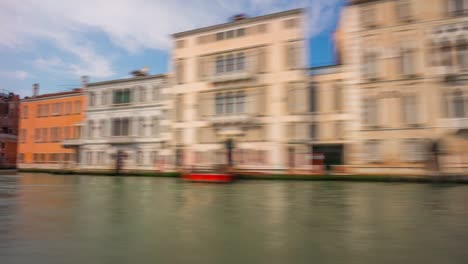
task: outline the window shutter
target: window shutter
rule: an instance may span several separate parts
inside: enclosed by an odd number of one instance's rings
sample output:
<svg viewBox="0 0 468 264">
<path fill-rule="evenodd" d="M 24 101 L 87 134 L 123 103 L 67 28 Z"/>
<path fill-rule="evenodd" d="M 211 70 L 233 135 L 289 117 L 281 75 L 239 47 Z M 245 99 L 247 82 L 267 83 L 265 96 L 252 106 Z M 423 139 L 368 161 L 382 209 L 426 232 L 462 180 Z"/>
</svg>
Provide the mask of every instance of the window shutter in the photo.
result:
<svg viewBox="0 0 468 264">
<path fill-rule="evenodd" d="M 289 114 L 294 114 L 295 110 L 295 90 L 293 85 L 291 84 L 287 84 L 286 90 L 287 90 L 286 98 L 287 102 L 287 106 Z"/>
</svg>

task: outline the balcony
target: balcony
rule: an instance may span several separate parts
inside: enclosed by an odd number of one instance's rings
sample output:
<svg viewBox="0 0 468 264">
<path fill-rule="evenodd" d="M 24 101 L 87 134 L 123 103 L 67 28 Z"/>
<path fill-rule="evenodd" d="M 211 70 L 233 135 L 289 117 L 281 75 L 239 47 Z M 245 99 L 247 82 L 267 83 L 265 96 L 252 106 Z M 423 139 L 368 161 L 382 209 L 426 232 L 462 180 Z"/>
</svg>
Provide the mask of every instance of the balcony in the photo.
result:
<svg viewBox="0 0 468 264">
<path fill-rule="evenodd" d="M 129 144 L 136 143 L 137 139 L 137 137 L 136 136 L 132 136 L 128 135 L 130 136 L 113 136 L 108 138 L 109 143 L 112 144 L 116 145 L 123 144 Z"/>
<path fill-rule="evenodd" d="M 83 144 L 83 141 L 80 139 L 65 139 L 67 140 L 63 140 L 62 144 L 64 148 L 70 148 L 77 147 Z"/>
<path fill-rule="evenodd" d="M 213 74 L 209 80 L 213 83 L 219 83 L 236 81 L 240 81 L 253 79 L 254 76 L 255 75 L 248 71 L 234 71 L 236 72 L 217 73 Z"/>
<path fill-rule="evenodd" d="M 255 118 L 251 115 L 247 114 L 235 114 L 233 115 L 215 115 L 211 116 L 208 118 L 210 122 L 214 125 L 220 125 L 239 124 L 250 124 L 255 122 Z"/>
</svg>

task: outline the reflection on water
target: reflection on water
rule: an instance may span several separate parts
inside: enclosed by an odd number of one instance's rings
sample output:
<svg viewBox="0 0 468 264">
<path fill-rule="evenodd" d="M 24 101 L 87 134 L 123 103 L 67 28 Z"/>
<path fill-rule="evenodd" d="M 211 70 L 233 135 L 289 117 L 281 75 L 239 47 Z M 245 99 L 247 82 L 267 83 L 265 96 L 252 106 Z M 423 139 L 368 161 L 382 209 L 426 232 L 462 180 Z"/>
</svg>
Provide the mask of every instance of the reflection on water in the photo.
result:
<svg viewBox="0 0 468 264">
<path fill-rule="evenodd" d="M 403 184 L 325 182 L 279 182 L 257 181 L 239 182 L 229 185 L 213 185 L 185 183 L 173 179 L 75 176 L 58 176 L 42 174 L 25 174 L 16 176 L 0 176 L 0 263 L 136 263 L 152 261 L 158 263 L 313 263 L 417 263 L 465 263 L 468 253 L 465 249 L 468 242 L 468 186 L 459 185 Z"/>
</svg>

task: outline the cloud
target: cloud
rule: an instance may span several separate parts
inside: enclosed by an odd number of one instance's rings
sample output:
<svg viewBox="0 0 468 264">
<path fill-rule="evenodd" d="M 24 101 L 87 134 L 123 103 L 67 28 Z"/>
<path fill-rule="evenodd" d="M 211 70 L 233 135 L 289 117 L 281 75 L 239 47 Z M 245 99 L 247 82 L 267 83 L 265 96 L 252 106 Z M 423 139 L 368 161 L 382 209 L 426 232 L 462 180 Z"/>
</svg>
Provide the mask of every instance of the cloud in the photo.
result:
<svg viewBox="0 0 468 264">
<path fill-rule="evenodd" d="M 111 77 L 116 74 L 113 66 L 113 52 L 121 50 L 128 53 L 135 53 L 145 49 L 169 51 L 171 43 L 170 35 L 178 32 L 225 22 L 231 16 L 237 13 L 244 13 L 254 16 L 300 7 L 307 7 L 308 13 L 307 31 L 309 36 L 313 36 L 323 31 L 332 23 L 337 6 L 345 0 L 244 0 L 190 0 L 153 1 L 149 0 L 87 0 L 73 1 L 51 0 L 24 0 L 22 1 L 0 1 L 0 51 L 11 50 L 18 53 L 25 48 L 35 48 L 35 45 L 45 44 L 50 54 L 46 56 L 40 54 L 33 64 L 46 70 L 75 76 L 86 75 L 102 78 Z M 109 41 L 113 49 L 107 47 Z"/>
<path fill-rule="evenodd" d="M 24 80 L 28 78 L 29 74 L 25 71 L 19 70 L 15 70 L 17 71 L 4 71 L 0 72 L 0 76 L 11 79 L 20 80 Z"/>
</svg>

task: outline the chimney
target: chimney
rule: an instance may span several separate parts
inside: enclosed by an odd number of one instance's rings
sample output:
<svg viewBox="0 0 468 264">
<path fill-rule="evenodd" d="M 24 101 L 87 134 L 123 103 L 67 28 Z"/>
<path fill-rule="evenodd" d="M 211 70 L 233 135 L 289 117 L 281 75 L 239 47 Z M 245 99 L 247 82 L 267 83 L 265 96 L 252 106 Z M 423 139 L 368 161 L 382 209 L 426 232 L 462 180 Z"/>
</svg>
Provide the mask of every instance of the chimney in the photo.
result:
<svg viewBox="0 0 468 264">
<path fill-rule="evenodd" d="M 138 77 L 147 76 L 149 72 L 149 68 L 148 67 L 144 67 L 138 70 L 135 70 L 129 73 L 134 77 Z"/>
<path fill-rule="evenodd" d="M 231 17 L 231 22 L 234 22 L 246 19 L 248 17 L 244 14 L 237 14 Z"/>
<path fill-rule="evenodd" d="M 89 80 L 89 77 L 87 76 L 81 76 L 81 83 L 83 88 L 86 88 L 88 84 Z"/>
<path fill-rule="evenodd" d="M 39 83 L 34 83 L 33 86 L 33 96 L 31 97 L 35 97 L 39 95 Z"/>
</svg>

